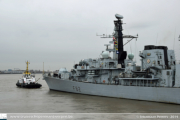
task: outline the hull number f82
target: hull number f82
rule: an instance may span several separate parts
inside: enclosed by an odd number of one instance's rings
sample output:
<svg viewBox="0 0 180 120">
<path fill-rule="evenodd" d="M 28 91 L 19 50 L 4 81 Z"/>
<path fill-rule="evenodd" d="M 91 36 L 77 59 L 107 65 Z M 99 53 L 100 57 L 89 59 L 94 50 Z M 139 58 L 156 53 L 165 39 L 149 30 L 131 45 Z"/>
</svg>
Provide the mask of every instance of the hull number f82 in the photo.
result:
<svg viewBox="0 0 180 120">
<path fill-rule="evenodd" d="M 73 86 L 73 90 L 78 91 L 76 92 L 81 92 L 81 91 L 80 87 L 76 86 Z"/>
</svg>

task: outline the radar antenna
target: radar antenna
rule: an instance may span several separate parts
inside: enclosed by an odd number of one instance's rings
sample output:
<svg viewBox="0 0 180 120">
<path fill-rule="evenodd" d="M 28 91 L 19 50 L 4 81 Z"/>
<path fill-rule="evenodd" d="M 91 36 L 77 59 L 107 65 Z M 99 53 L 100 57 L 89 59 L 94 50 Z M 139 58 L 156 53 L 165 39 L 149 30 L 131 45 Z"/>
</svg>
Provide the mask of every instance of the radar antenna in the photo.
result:
<svg viewBox="0 0 180 120">
<path fill-rule="evenodd" d="M 126 59 L 127 54 L 125 50 L 124 52 L 124 46 L 135 38 L 136 38 L 137 41 L 138 35 L 137 36 L 127 35 L 123 35 L 122 30 L 123 32 L 122 25 L 123 24 L 124 24 L 121 19 L 123 19 L 123 16 L 118 14 L 115 14 L 115 17 L 119 20 L 115 20 L 114 23 L 115 26 L 114 31 L 112 35 L 104 35 L 106 34 L 100 35 L 96 34 L 96 36 L 103 36 L 100 38 L 113 38 L 113 40 L 108 43 L 111 43 L 109 44 L 105 44 L 106 48 L 106 51 L 110 51 L 111 52 L 112 50 L 113 54 L 113 59 L 117 59 L 118 60 L 118 64 L 121 64 L 123 68 L 125 67 L 124 63 L 124 59 Z M 132 38 L 129 40 L 124 45 L 123 43 L 123 38 Z M 107 47 L 111 45 L 110 44 L 112 44 L 114 44 L 114 47 L 115 48 L 111 49 Z"/>
</svg>

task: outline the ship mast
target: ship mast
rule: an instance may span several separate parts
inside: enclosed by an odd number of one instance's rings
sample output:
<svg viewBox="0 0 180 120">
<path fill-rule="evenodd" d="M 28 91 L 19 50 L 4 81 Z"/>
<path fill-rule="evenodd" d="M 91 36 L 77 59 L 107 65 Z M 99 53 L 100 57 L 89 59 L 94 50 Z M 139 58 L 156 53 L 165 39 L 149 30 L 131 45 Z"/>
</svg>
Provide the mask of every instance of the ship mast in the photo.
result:
<svg viewBox="0 0 180 120">
<path fill-rule="evenodd" d="M 44 73 L 44 61 L 43 63 L 43 75 Z"/>
<path fill-rule="evenodd" d="M 23 73 L 28 75 L 29 74 L 31 74 L 28 70 L 28 64 L 29 64 L 31 63 L 27 61 L 26 64 L 27 65 L 26 69 L 27 70 Z"/>
<path fill-rule="evenodd" d="M 110 46 L 110 44 L 106 44 L 104 45 L 108 47 L 107 48 L 106 51 L 113 52 L 113 59 L 117 60 L 119 65 L 120 63 L 123 69 L 124 67 L 125 69 L 124 60 L 126 59 L 127 53 L 128 52 L 124 51 L 124 46 L 128 43 L 133 39 L 136 38 L 137 40 L 138 36 L 137 34 L 137 36 L 127 35 L 123 35 L 122 31 L 123 31 L 122 27 L 123 21 L 120 19 L 123 19 L 123 16 L 118 14 L 115 14 L 115 17 L 119 20 L 115 20 L 114 23 L 115 27 L 114 25 L 114 33 L 111 35 L 104 35 L 106 34 L 100 35 L 95 35 L 98 36 L 103 36 L 100 38 L 113 38 L 113 41 L 110 41 L 111 44 L 114 43 L 114 47 L 113 49 L 109 49 L 108 46 Z M 123 38 L 130 38 L 130 40 L 124 44 L 123 43 Z"/>
<path fill-rule="evenodd" d="M 123 16 L 122 16 L 118 14 L 115 15 L 118 20 L 114 21 L 115 28 L 114 29 L 115 33 L 114 36 L 116 41 L 117 39 L 117 43 L 116 52 L 114 52 L 114 59 L 117 59 L 118 60 L 118 64 L 121 64 L 123 69 L 125 67 L 124 64 L 124 59 L 126 59 L 127 53 L 128 52 L 124 51 L 123 46 L 123 36 L 122 29 L 123 31 L 122 27 L 122 23 L 123 24 L 121 19 L 123 19 Z"/>
</svg>

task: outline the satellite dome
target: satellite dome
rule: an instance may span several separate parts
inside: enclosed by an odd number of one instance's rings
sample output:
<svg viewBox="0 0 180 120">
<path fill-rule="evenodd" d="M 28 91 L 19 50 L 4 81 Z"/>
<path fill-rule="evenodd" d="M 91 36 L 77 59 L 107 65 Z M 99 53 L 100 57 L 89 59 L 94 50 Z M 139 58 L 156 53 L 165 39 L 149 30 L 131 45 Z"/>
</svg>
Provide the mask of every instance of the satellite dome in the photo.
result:
<svg viewBox="0 0 180 120">
<path fill-rule="evenodd" d="M 115 14 L 115 17 L 118 19 L 123 19 L 123 16 L 118 14 Z"/>
<path fill-rule="evenodd" d="M 60 68 L 59 73 L 61 73 L 68 72 L 66 68 L 64 67 L 65 68 Z"/>
<path fill-rule="evenodd" d="M 102 57 L 106 59 L 109 58 L 109 52 L 108 51 L 104 51 L 101 55 L 102 55 Z"/>
<path fill-rule="evenodd" d="M 133 60 L 134 56 L 132 52 L 131 54 L 128 54 L 128 58 L 131 60 Z"/>
</svg>

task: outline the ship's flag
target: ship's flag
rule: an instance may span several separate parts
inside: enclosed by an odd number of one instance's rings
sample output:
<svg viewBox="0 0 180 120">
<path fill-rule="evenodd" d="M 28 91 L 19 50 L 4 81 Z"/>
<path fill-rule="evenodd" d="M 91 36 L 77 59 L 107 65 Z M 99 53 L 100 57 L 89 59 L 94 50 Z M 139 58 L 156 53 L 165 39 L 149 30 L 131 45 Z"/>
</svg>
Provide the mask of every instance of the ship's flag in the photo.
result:
<svg viewBox="0 0 180 120">
<path fill-rule="evenodd" d="M 116 41 L 116 39 L 117 38 L 113 37 L 113 41 Z"/>
</svg>

